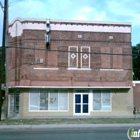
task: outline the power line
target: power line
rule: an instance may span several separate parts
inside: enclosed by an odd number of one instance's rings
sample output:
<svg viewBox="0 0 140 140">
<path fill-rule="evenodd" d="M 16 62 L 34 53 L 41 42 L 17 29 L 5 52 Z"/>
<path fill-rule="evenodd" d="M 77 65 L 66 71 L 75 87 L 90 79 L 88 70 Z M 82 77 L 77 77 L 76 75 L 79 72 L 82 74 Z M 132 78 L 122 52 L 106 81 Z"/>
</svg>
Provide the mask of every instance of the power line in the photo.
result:
<svg viewBox="0 0 140 140">
<path fill-rule="evenodd" d="M 77 53 L 79 54 L 84 53 L 88 53 L 92 55 L 94 54 L 95 55 L 118 55 L 129 56 L 136 55 L 140 55 L 140 54 L 124 54 L 126 53 L 121 54 L 107 53 L 102 53 L 96 52 L 98 53 L 94 52 L 79 52 L 73 51 L 59 50 L 53 50 L 49 49 L 51 50 L 47 49 L 36 48 L 22 47 L 10 47 L 12 46 L 6 48 L 14 49 L 16 50 L 17 49 L 24 50 L 28 49 L 26 50 L 31 50 L 36 51 L 34 50 L 43 51 L 45 52 L 43 53 L 48 52 L 56 52 L 60 53 L 58 52 L 63 53 Z M 61 64 L 61 61 L 60 63 L 58 59 L 58 64 L 56 65 L 51 65 L 45 64 L 45 67 L 55 67 L 53 66 L 57 67 L 55 66 L 60 67 L 67 67 L 68 69 L 68 65 L 67 62 L 63 62 L 63 64 Z M 39 63 L 35 63 L 37 62 L 32 63 L 28 62 L 28 64 L 25 60 L 25 62 L 21 62 L 22 65 L 27 65 L 25 64 L 30 65 L 42 65 L 42 62 L 41 64 Z M 133 70 L 130 68 L 122 68 L 125 70 Z M 101 67 L 99 68 L 94 67 L 91 69 L 101 69 Z M 61 47 L 63 47 L 62 45 Z M 66 47 L 65 45 L 64 47 Z M 34 59 L 33 60 L 34 62 Z"/>
<path fill-rule="evenodd" d="M 35 48 L 23 47 L 14 47 L 10 46 L 6 48 L 20 49 L 24 49 L 35 50 L 45 51 L 52 52 L 58 52 L 71 53 L 82 53 L 95 54 L 108 55 L 120 55 L 127 56 L 140 55 L 140 54 L 135 54 L 121 53 L 109 53 L 95 52 L 84 52 L 74 51 L 70 51 L 66 50 L 68 51 L 62 50 L 58 50 L 44 49 Z M 61 47 L 63 47 L 62 45 Z M 65 45 L 64 47 L 66 47 Z"/>
</svg>

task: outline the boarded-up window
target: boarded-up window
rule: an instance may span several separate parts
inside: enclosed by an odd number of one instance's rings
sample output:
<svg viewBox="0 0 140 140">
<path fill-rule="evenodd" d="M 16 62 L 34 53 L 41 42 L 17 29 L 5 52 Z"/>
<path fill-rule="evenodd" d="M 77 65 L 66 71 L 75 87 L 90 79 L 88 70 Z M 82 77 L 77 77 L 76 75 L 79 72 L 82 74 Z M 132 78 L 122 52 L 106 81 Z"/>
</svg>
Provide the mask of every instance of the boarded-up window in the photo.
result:
<svg viewBox="0 0 140 140">
<path fill-rule="evenodd" d="M 76 46 L 69 46 L 69 50 L 68 59 L 68 67 L 71 68 L 77 68 L 78 66 L 78 47 Z"/>
<path fill-rule="evenodd" d="M 90 47 L 82 46 L 81 49 L 81 68 L 90 68 Z"/>
</svg>

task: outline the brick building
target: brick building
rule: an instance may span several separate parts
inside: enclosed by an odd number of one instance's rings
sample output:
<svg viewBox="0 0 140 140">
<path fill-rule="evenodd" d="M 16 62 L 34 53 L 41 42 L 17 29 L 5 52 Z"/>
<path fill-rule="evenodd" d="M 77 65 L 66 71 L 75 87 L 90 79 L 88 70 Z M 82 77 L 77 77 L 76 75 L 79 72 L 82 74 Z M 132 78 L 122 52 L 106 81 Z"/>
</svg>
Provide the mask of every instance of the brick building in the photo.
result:
<svg viewBox="0 0 140 140">
<path fill-rule="evenodd" d="M 9 48 L 7 48 L 7 55 L 8 71 L 7 76 L 9 91 L 9 116 L 17 113 L 21 116 L 75 116 L 79 115 L 98 116 L 125 116 L 132 115 L 133 103 L 132 74 L 131 47 L 131 23 L 118 23 L 75 21 L 51 20 L 27 19 L 23 19 L 17 18 L 9 26 Z"/>
<path fill-rule="evenodd" d="M 140 81 L 133 81 L 133 94 L 134 98 L 133 96 L 134 100 L 134 106 L 136 109 L 137 113 L 139 113 L 140 115 Z"/>
</svg>

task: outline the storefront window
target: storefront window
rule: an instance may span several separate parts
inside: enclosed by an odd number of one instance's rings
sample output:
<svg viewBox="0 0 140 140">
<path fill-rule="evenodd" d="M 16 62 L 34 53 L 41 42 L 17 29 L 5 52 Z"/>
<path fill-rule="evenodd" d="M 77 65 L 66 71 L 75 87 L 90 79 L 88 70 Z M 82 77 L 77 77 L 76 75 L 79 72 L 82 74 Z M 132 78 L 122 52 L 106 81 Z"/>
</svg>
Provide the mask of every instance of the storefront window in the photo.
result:
<svg viewBox="0 0 140 140">
<path fill-rule="evenodd" d="M 51 90 L 50 93 L 50 99 L 49 106 L 49 110 L 58 110 L 58 90 Z"/>
<path fill-rule="evenodd" d="M 41 89 L 40 92 L 40 98 L 39 96 L 40 100 L 40 110 L 48 110 L 48 90 L 46 89 Z"/>
<path fill-rule="evenodd" d="M 31 89 L 30 92 L 30 98 L 29 109 L 32 110 L 68 110 L 68 90 L 62 90 L 54 89 L 56 90 L 42 89 Z"/>
<path fill-rule="evenodd" d="M 30 105 L 29 109 L 32 110 L 39 110 L 39 108 L 40 98 L 39 100 L 40 96 L 39 93 L 39 89 L 32 89 L 30 92 Z"/>
<path fill-rule="evenodd" d="M 108 111 L 111 110 L 110 91 L 108 90 L 93 90 L 93 110 L 104 110 Z"/>
</svg>

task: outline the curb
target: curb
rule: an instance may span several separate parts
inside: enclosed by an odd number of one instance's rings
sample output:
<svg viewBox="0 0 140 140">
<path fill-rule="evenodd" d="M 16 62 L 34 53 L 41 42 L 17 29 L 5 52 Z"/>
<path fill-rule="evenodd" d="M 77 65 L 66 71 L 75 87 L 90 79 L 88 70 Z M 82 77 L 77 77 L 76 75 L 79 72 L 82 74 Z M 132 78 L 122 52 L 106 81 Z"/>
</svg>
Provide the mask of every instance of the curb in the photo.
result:
<svg viewBox="0 0 140 140">
<path fill-rule="evenodd" d="M 122 128 L 129 127 L 127 128 L 134 127 L 140 127 L 140 123 L 136 124 L 132 123 L 133 124 L 52 124 L 36 125 L 0 125 L 0 130 L 24 130 L 24 129 L 28 130 L 43 129 L 48 129 L 63 128 L 101 128 L 101 127 L 103 128 L 107 128 L 111 127 L 116 128 Z"/>
</svg>

